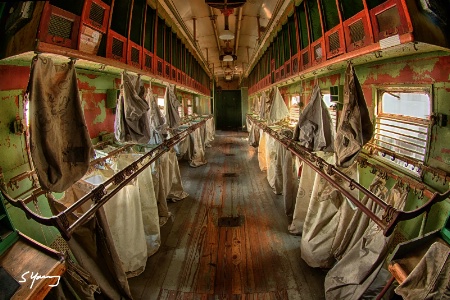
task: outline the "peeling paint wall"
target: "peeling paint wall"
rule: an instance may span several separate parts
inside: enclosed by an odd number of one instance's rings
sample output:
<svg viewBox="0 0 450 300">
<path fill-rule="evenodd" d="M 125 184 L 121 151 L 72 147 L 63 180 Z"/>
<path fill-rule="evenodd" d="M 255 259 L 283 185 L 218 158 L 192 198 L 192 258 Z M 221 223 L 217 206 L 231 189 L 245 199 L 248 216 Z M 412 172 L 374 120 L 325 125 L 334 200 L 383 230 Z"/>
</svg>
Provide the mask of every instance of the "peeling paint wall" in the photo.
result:
<svg viewBox="0 0 450 300">
<path fill-rule="evenodd" d="M 428 53 L 397 59 L 385 60 L 380 63 L 375 62 L 364 65 L 355 66 L 355 70 L 362 87 L 372 119 L 375 113 L 376 91 L 377 86 L 412 86 L 417 85 L 430 87 L 433 100 L 432 106 L 434 113 L 442 113 L 450 116 L 450 55 L 443 53 Z M 430 131 L 430 138 L 429 156 L 426 161 L 426 165 L 444 170 L 450 174 L 450 124 L 444 127 L 433 126 Z M 450 209 L 450 199 L 436 204 L 431 209 L 425 229 L 428 232 L 442 227 Z M 287 86 L 283 88 L 287 95 L 301 95 L 301 100 L 304 105 L 308 103 L 316 79 L 310 79 Z M 413 220 L 401 222 L 399 226 L 401 233 L 408 238 L 416 237 L 419 232 L 423 216 L 420 216 Z M 341 72 L 317 78 L 320 88 L 326 90 L 331 86 L 344 85 L 345 78 L 344 74 L 345 70 L 341 70 Z M 431 174 L 425 174 L 423 182 L 440 192 L 450 189 L 449 182 L 434 181 Z M 411 192 L 405 210 L 413 210 L 423 205 L 427 199 L 420 199 Z M 361 169 L 360 179 L 364 186 L 369 186 L 374 175 L 366 169 Z M 388 180 L 389 187 L 393 185 L 394 180 Z"/>
<path fill-rule="evenodd" d="M 18 117 L 24 119 L 24 108 L 23 97 L 28 82 L 30 69 L 28 66 L 0 66 L 0 104 L 1 110 L 0 121 L 0 164 L 6 183 L 15 176 L 31 170 L 26 149 L 25 135 L 17 135 L 9 132 L 10 123 Z M 120 76 L 77 69 L 78 86 L 81 98 L 81 103 L 91 139 L 96 139 L 103 133 L 114 133 L 115 109 L 106 107 L 107 93 L 108 89 L 120 89 L 121 81 Z M 19 209 L 15 208 L 8 204 L 7 208 L 15 226 L 18 230 L 44 244 L 50 245 L 58 234 L 56 228 L 44 226 L 26 218 L 24 213 Z M 26 179 L 7 191 L 14 197 L 18 197 L 32 188 L 32 180 Z M 51 214 L 47 201 L 44 197 L 39 197 L 37 205 L 30 203 L 29 208 L 45 216 L 50 216 Z M 159 97 L 164 97 L 166 87 L 158 84 L 152 84 L 152 92 Z M 177 95 L 183 99 L 189 99 L 193 101 L 194 97 L 192 94 L 177 90 Z M 150 82 L 143 82 L 146 87 L 150 87 Z M 200 109 L 207 109 L 206 102 Z"/>
</svg>

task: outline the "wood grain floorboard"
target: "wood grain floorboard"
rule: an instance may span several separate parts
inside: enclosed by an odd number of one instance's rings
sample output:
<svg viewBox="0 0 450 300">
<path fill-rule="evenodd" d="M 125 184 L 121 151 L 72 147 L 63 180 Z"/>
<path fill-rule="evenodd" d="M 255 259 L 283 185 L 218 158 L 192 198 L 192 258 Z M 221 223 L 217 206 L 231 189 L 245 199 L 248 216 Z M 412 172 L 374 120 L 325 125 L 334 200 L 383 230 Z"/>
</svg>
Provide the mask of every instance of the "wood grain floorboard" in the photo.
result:
<svg viewBox="0 0 450 300">
<path fill-rule="evenodd" d="M 282 196 L 273 193 L 266 179 L 266 172 L 260 171 L 257 159 L 257 149 L 248 146 L 245 133 L 217 131 L 213 147 L 206 149 L 206 158 L 209 164 L 196 168 L 190 168 L 187 162 L 179 162 L 184 187 L 190 196 L 176 203 L 169 203 L 169 209 L 174 216 L 161 230 L 162 244 L 158 252 L 148 259 L 145 271 L 137 277 L 129 279 L 130 287 L 134 299 L 172 299 L 176 300 L 237 299 L 265 299 L 269 300 L 288 299 L 324 299 L 323 283 L 325 275 L 323 271 L 311 268 L 302 261 L 300 255 L 300 238 L 287 234 L 288 220 L 284 213 Z M 238 215 L 244 217 L 243 223 L 237 227 L 218 227 L 218 218 Z M 224 177 L 223 173 L 236 173 L 236 177 Z"/>
</svg>

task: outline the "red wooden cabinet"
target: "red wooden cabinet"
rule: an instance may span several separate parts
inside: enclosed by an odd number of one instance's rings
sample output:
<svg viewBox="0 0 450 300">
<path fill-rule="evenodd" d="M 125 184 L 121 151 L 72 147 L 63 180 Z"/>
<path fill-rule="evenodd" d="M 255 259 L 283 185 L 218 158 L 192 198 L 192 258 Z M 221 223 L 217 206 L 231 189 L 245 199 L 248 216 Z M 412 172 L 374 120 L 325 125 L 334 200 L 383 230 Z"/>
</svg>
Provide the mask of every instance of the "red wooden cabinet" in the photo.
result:
<svg viewBox="0 0 450 300">
<path fill-rule="evenodd" d="M 375 42 L 394 35 L 399 34 L 403 34 L 408 32 L 412 32 L 412 25 L 410 21 L 409 22 L 408 9 L 403 6 L 403 2 L 399 0 L 389 0 L 381 4 L 370 10 L 370 17 L 373 29 L 374 36 Z"/>
<path fill-rule="evenodd" d="M 106 57 L 114 59 L 119 61 L 123 63 L 126 63 L 127 57 L 127 38 L 126 38 L 110 29 L 108 32 L 107 41 Z"/>
<path fill-rule="evenodd" d="M 145 49 L 143 49 L 143 61 L 142 68 L 146 71 L 152 73 L 153 73 L 153 67 L 154 59 L 153 61 L 154 56 L 153 53 Z"/>
<path fill-rule="evenodd" d="M 171 77 L 171 65 L 169 63 L 165 62 L 164 63 L 164 77 L 168 79 L 172 78 Z"/>
<path fill-rule="evenodd" d="M 163 59 L 162 59 L 158 57 L 155 59 L 157 60 L 156 63 L 156 74 L 160 76 L 163 76 L 164 72 L 164 63 Z"/>
<path fill-rule="evenodd" d="M 311 44 L 312 55 L 312 59 L 311 64 L 313 66 L 322 63 L 324 60 L 325 62 L 325 45 L 324 38 L 322 37 L 320 38 Z"/>
<path fill-rule="evenodd" d="M 284 78 L 290 77 L 291 75 L 291 59 L 289 59 L 289 60 L 285 62 L 284 67 L 284 76 L 285 76 Z"/>
<path fill-rule="evenodd" d="M 300 62 L 299 59 L 299 55 L 297 52 L 291 59 L 291 75 L 294 75 L 298 73 L 299 71 L 299 66 Z"/>
<path fill-rule="evenodd" d="M 133 42 L 129 39 L 128 40 L 127 63 L 130 65 L 132 65 L 138 68 L 141 68 L 142 62 L 142 55 L 143 47 Z"/>
<path fill-rule="evenodd" d="M 301 50 L 300 54 L 301 62 L 301 71 L 307 69 L 311 66 L 310 50 L 310 46 L 307 46 L 307 47 L 302 50 Z"/>
<path fill-rule="evenodd" d="M 80 17 L 57 7 L 50 5 L 48 1 L 44 7 L 40 23 L 38 35 L 38 39 L 44 42 L 53 44 L 69 48 L 76 49 L 78 44 L 78 38 L 80 26 Z"/>
<path fill-rule="evenodd" d="M 178 80 L 177 79 L 177 67 L 176 69 L 173 65 L 171 68 L 171 76 L 170 78 L 174 81 Z"/>
<path fill-rule="evenodd" d="M 343 22 L 344 27 L 344 31 L 346 42 L 347 52 L 353 51 L 369 45 L 369 44 L 373 43 L 372 31 L 371 30 L 370 23 L 367 17 L 366 11 L 362 11 L 347 20 Z"/>
<path fill-rule="evenodd" d="M 99 0 L 85 0 L 84 4 L 83 11 L 81 18 L 83 24 L 87 25 L 103 33 L 106 33 L 108 26 L 110 11 L 110 6 Z"/>
<path fill-rule="evenodd" d="M 345 45 L 344 32 L 341 23 L 325 33 L 326 60 L 342 54 L 344 53 L 346 48 Z"/>
</svg>

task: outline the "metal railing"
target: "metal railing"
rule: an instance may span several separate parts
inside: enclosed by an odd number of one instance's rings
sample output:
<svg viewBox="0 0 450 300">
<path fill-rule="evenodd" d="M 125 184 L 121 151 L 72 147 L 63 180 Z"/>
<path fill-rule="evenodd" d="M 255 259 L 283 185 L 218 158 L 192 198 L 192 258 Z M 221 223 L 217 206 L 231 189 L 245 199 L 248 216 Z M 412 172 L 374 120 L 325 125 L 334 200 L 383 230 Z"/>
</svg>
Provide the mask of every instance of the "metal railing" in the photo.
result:
<svg viewBox="0 0 450 300">
<path fill-rule="evenodd" d="M 450 196 L 450 190 L 442 194 L 429 190 L 423 185 L 422 195 L 430 198 L 423 206 L 411 211 L 407 211 L 399 210 L 388 204 L 361 185 L 342 172 L 333 165 L 328 163 L 310 151 L 300 145 L 296 142 L 278 133 L 262 122 L 250 116 L 247 116 L 253 123 L 279 142 L 301 160 L 309 166 L 326 180 L 353 203 L 357 207 L 365 214 L 373 220 L 382 229 L 385 236 L 389 236 L 393 231 L 395 227 L 400 221 L 409 220 L 429 211 L 432 205 L 446 199 Z M 373 200 L 379 206 L 384 210 L 382 217 L 379 217 L 363 204 L 360 200 L 356 198 L 343 186 L 339 184 L 331 177 L 333 175 L 348 183 L 350 190 L 357 189 L 366 196 Z M 393 173 L 384 169 L 386 176 L 391 176 L 395 178 Z M 360 164 L 368 164 L 367 159 L 363 162 L 359 157 Z M 376 164 L 371 166 L 377 168 Z"/>
<path fill-rule="evenodd" d="M 212 117 L 207 117 L 201 121 L 178 133 L 152 149 L 127 167 L 117 173 L 102 184 L 99 185 L 90 192 L 61 212 L 56 215 L 49 217 L 45 217 L 38 214 L 29 209 L 26 204 L 33 200 L 36 201 L 38 197 L 45 194 L 48 198 L 53 197 L 51 193 L 41 189 L 37 190 L 30 196 L 25 199 L 15 199 L 9 196 L 5 189 L 1 186 L 0 190 L 7 201 L 12 205 L 19 208 L 25 212 L 27 218 L 32 219 L 41 224 L 49 226 L 55 226 L 60 232 L 64 239 L 69 240 L 72 234 L 77 227 L 85 222 L 102 206 L 116 194 L 121 189 L 148 167 L 158 158 L 168 151 L 175 145 L 181 141 L 198 128 L 205 124 L 207 120 Z M 73 213 L 85 203 L 91 199 L 94 203 L 87 211 L 74 222 L 70 225 L 67 215 Z M 97 164 L 100 159 L 106 159 L 102 158 L 92 161 Z M 117 151 L 109 156 L 116 155 L 121 151 Z M 123 147 L 120 149 L 124 150 L 129 147 Z M 108 187 L 114 187 L 110 190 L 107 190 Z"/>
</svg>

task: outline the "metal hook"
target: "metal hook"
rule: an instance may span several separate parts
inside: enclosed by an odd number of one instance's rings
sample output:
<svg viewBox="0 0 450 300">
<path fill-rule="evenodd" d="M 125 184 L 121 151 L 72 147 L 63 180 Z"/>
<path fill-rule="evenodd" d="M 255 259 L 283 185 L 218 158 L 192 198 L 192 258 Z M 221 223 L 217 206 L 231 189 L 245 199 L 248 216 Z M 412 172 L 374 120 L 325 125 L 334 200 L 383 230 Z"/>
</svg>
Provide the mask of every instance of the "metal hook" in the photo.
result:
<svg viewBox="0 0 450 300">
<path fill-rule="evenodd" d="M 419 190 L 418 197 L 418 199 L 422 200 L 423 198 L 424 200 L 424 194 L 423 190 Z"/>
<path fill-rule="evenodd" d="M 354 181 L 353 178 L 350 182 L 349 186 L 350 190 L 354 190 L 355 188 Z"/>
</svg>

